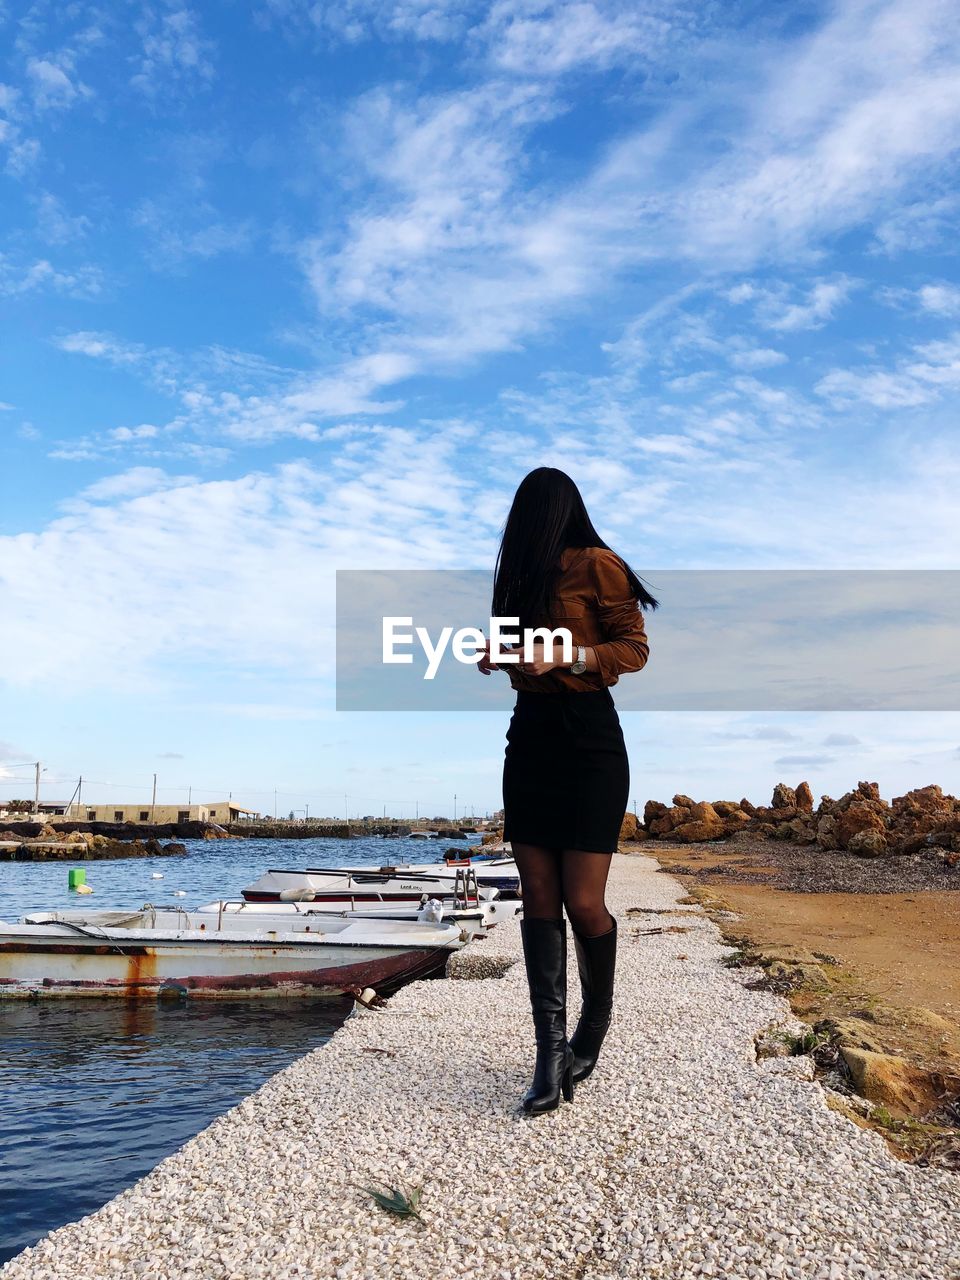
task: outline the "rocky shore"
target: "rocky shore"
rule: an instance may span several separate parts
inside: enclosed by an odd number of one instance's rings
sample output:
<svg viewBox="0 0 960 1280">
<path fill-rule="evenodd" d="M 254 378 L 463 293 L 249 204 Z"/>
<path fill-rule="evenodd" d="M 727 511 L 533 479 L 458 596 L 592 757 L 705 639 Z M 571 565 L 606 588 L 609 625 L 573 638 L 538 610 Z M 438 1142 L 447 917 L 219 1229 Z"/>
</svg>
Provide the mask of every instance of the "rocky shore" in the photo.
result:
<svg viewBox="0 0 960 1280">
<path fill-rule="evenodd" d="M 346 1280 L 618 1280 L 622 1276 L 674 1280 L 708 1276 L 755 1280 L 940 1280 L 960 1274 L 960 1204 L 955 1173 L 894 1160 L 881 1138 L 830 1107 L 831 1090 L 812 1080 L 817 1065 L 799 1040 L 804 1032 L 783 996 L 762 981 L 767 971 L 742 961 L 699 907 L 684 904 L 685 887 L 641 853 L 614 857 L 608 899 L 621 927 L 616 1014 L 601 1065 L 570 1104 L 543 1118 L 524 1117 L 516 1108 L 533 1064 L 532 1027 L 517 924 L 511 921 L 451 962 L 456 980 L 415 983 L 378 1009 L 358 1009 L 328 1045 L 292 1065 L 96 1214 L 60 1230 L 6 1265 L 2 1280 L 223 1280 L 278 1280 L 322 1276 Z M 400 1219 L 376 1206 L 366 1187 L 420 1191 L 419 1218 Z M 794 1045 L 790 1054 L 763 1056 L 770 1038 Z M 569 988 L 578 990 L 571 947 Z"/>
<path fill-rule="evenodd" d="M 647 800 L 642 821 L 628 813 L 620 838 L 638 841 L 668 838 L 671 842 L 692 843 L 725 839 L 737 835 L 814 847 L 823 852 L 845 851 L 867 859 L 922 855 L 946 868 L 957 868 L 960 884 L 960 800 L 935 785 L 914 789 L 887 802 L 881 798 L 878 783 L 862 781 L 837 801 L 824 794 L 816 807 L 810 785 L 804 781 L 794 788 L 778 782 L 769 805 L 755 805 L 745 797 L 738 801 L 696 801 L 684 794 L 675 795 L 670 805 L 654 800 Z"/>
<path fill-rule="evenodd" d="M 186 845 L 175 841 L 162 842 L 153 834 L 144 838 L 125 839 L 91 830 L 64 831 L 45 823 L 13 825 L 0 830 L 0 861 L 76 861 L 118 859 L 135 857 L 186 856 Z M 21 831 L 24 825 L 37 829 L 28 833 Z"/>
</svg>

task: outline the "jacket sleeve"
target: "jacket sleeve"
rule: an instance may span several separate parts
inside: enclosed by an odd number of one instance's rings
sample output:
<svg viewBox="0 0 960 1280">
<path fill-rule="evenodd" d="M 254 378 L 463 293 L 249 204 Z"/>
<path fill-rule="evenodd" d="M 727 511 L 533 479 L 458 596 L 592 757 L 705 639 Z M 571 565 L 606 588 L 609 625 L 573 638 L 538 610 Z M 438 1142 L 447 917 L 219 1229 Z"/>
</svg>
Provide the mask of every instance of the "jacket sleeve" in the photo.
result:
<svg viewBox="0 0 960 1280">
<path fill-rule="evenodd" d="M 593 646 L 597 657 L 599 672 L 605 682 L 611 682 L 621 674 L 639 671 L 645 666 L 649 655 L 649 645 L 642 613 L 637 600 L 632 594 L 623 564 L 614 553 L 599 548 L 593 555 L 591 569 L 592 586 L 596 593 L 596 604 L 603 641 Z"/>
</svg>

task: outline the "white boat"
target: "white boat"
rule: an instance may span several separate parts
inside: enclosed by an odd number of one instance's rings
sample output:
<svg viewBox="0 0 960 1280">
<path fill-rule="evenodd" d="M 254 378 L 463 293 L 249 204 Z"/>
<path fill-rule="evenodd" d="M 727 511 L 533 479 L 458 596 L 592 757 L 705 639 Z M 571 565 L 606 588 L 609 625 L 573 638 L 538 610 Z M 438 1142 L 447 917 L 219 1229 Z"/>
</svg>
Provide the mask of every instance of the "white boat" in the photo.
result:
<svg viewBox="0 0 960 1280">
<path fill-rule="evenodd" d="M 443 971 L 450 954 L 464 945 L 470 935 L 455 922 L 427 923 L 415 920 L 361 919 L 327 913 L 285 913 L 279 918 L 253 918 L 239 910 L 194 911 L 146 906 L 138 911 L 74 911 L 33 913 L 14 925 L 0 921 L 0 996 L 97 995 L 152 997 L 171 993 L 210 998 L 341 993 L 371 987 L 382 993 L 412 979 Z"/>
<path fill-rule="evenodd" d="M 195 909 L 197 913 L 209 914 L 225 912 L 232 915 L 241 913 L 253 922 L 258 929 L 265 927 L 264 921 L 274 922 L 269 927 L 282 928 L 284 920 L 305 916 L 315 919 L 329 917 L 348 917 L 355 920 L 413 920 L 455 923 L 472 937 L 484 936 L 501 921 L 511 919 L 522 909 L 520 901 L 494 898 L 469 906 L 450 906 L 436 899 L 410 904 L 397 903 L 387 900 L 366 903 L 354 909 L 339 910 L 326 904 L 303 901 L 261 902 L 234 901 L 224 902 L 215 901 Z M 435 903 L 435 911 L 430 909 L 430 902 Z"/>
<path fill-rule="evenodd" d="M 482 901 L 499 895 L 503 897 L 516 896 L 519 888 L 519 874 L 512 859 L 501 859 L 458 867 L 445 864 L 392 864 L 388 866 L 290 869 L 271 869 L 241 891 L 247 902 L 313 901 L 354 909 L 370 902 L 388 901 L 406 903 L 418 903 L 424 894 L 447 902 L 463 896 L 464 871 L 475 877 L 477 898 Z"/>
<path fill-rule="evenodd" d="M 425 874 L 455 874 L 458 867 L 464 868 L 469 867 L 475 872 L 479 884 L 495 885 L 499 886 L 501 882 L 519 882 L 519 872 L 513 856 L 500 854 L 492 855 L 485 852 L 481 854 L 466 854 L 459 858 L 446 857 L 442 862 L 415 864 L 396 864 L 396 870 Z M 362 870 L 362 868 L 343 868 L 351 870 Z"/>
</svg>

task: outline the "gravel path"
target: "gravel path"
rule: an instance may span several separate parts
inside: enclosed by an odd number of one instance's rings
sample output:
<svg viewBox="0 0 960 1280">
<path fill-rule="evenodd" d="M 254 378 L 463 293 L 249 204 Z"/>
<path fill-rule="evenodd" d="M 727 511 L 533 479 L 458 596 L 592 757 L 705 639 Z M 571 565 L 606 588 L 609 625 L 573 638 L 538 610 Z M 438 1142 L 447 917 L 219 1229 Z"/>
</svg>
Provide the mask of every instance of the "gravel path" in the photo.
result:
<svg viewBox="0 0 960 1280">
<path fill-rule="evenodd" d="M 522 963 L 498 977 L 418 983 L 395 996 L 384 1011 L 360 1011 L 323 1047 L 293 1064 L 95 1215 L 54 1233 L 0 1270 L 1 1280 L 61 1280 L 315 1277 L 319 1280 L 485 1280 L 720 1276 L 945 1280 L 960 1276 L 960 1182 L 954 1173 L 908 1167 L 890 1157 L 882 1140 L 827 1109 L 820 1087 L 802 1078 L 806 1059 L 755 1063 L 753 1035 L 771 1021 L 790 1021 L 786 1001 L 742 986 L 752 974 L 719 965 L 725 949 L 714 926 L 695 908 L 677 915 L 625 914 L 633 906 L 670 911 L 685 889 L 644 855 L 615 856 L 608 902 L 621 920 L 618 1009 L 601 1065 L 568 1106 L 544 1117 L 524 1117 L 515 1109 L 532 1067 L 532 1030 Z M 423 1225 L 384 1214 L 354 1183 L 423 1186 Z M 459 957 L 469 969 L 520 956 L 518 925 L 512 921 Z M 643 934 L 668 923 L 690 928 L 686 933 Z"/>
</svg>

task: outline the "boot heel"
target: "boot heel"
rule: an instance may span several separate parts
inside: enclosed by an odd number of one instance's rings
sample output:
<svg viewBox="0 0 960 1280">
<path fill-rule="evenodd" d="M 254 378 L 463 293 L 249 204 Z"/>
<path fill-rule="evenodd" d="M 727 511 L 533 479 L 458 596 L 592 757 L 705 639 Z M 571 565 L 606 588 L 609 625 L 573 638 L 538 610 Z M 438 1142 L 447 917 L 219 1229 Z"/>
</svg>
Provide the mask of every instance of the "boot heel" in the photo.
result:
<svg viewBox="0 0 960 1280">
<path fill-rule="evenodd" d="M 568 1064 L 563 1073 L 561 1080 L 561 1088 L 563 1097 L 566 1102 L 572 1102 L 574 1094 L 573 1067 L 572 1059 Z"/>
</svg>

